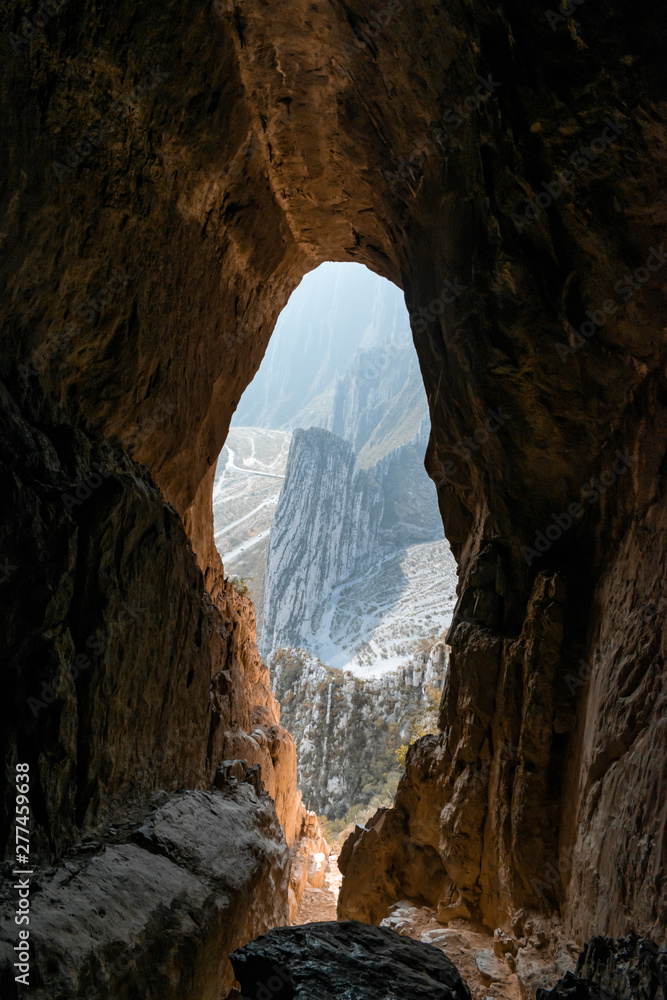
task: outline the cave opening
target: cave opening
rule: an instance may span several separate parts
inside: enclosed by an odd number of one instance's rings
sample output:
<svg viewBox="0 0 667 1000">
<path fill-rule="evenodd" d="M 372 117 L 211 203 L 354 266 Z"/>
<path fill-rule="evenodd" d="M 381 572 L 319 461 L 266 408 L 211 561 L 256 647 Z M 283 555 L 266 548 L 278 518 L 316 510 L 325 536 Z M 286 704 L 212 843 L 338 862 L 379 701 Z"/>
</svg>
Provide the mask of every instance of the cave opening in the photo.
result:
<svg viewBox="0 0 667 1000">
<path fill-rule="evenodd" d="M 229 581 L 255 604 L 259 652 L 270 667 L 272 687 L 281 707 L 281 721 L 296 743 L 300 787 L 306 807 L 318 813 L 335 850 L 353 827 L 393 801 L 409 744 L 437 727 L 437 711 L 449 654 L 445 639 L 456 599 L 456 565 L 444 533 L 435 487 L 423 467 L 430 427 L 427 399 L 413 342 L 409 315 L 401 289 L 360 264 L 325 262 L 304 277 L 281 314 L 259 370 L 240 400 L 218 463 L 213 490 L 214 538 Z"/>
</svg>

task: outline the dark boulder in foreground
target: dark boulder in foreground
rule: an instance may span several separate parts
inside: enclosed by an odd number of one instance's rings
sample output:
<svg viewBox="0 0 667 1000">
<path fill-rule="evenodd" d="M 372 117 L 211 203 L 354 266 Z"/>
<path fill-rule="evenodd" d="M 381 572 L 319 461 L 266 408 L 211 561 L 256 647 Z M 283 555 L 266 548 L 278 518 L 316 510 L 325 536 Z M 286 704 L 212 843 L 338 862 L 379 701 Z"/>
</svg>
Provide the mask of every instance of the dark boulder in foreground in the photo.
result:
<svg viewBox="0 0 667 1000">
<path fill-rule="evenodd" d="M 452 962 L 437 948 L 400 935 L 393 931 L 353 921 L 324 922 L 274 929 L 233 953 L 230 957 L 245 1000 L 329 1000 L 339 1000 L 343 997 L 353 1000 L 403 1000 L 407 997 L 418 997 L 422 1000 L 470 1000 L 470 991 Z"/>
</svg>

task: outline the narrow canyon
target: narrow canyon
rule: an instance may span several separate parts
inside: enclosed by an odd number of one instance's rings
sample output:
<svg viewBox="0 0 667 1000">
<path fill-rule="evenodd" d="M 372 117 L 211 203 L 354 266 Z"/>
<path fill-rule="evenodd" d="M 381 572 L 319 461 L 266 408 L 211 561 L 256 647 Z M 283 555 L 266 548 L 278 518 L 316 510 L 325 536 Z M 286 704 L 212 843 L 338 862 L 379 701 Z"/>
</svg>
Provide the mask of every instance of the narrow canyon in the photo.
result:
<svg viewBox="0 0 667 1000">
<path fill-rule="evenodd" d="M 572 0 L 551 9 L 522 0 L 388 0 L 153 2 L 100 5 L 88 0 L 0 0 L 4 33 L 0 80 L 5 153 L 0 166 L 2 345 L 0 353 L 1 843 L 0 990 L 3 1000 L 306 1000 L 324 997 L 667 1000 L 667 510 L 666 16 L 659 0 Z M 273 357 L 262 394 L 246 395 L 290 297 L 321 265 L 365 265 L 405 302 L 410 330 L 392 332 L 392 351 L 371 340 L 328 394 L 301 400 L 291 358 Z M 375 621 L 377 567 L 394 561 L 410 599 L 365 645 L 358 629 Z M 303 894 L 329 883 L 338 851 L 337 919 L 308 919 Z M 393 784 L 336 743 L 332 712 L 358 745 L 392 759 Z M 246 508 L 220 526 L 213 513 L 231 482 L 256 519 L 251 547 L 240 527 Z M 349 807 L 368 807 L 331 856 L 321 815 L 347 822 Z M 437 711 L 397 757 L 392 740 L 431 705 Z M 261 575 L 259 650 L 255 607 L 239 577 L 249 564 Z M 240 482 L 248 453 L 261 448 L 265 486 Z M 337 538 L 325 517 L 309 519 L 319 492 L 346 530 Z M 368 363 L 385 372 L 361 402 L 359 382 Z M 334 783 L 311 736 L 326 730 Z M 373 676 L 370 656 L 383 655 L 395 674 Z M 398 380 L 399 360 L 414 344 L 417 362 Z M 428 602 L 417 554 L 429 546 Z M 294 380 L 294 398 L 279 398 L 277 377 Z M 330 335 L 342 353 L 348 344 L 341 324 Z M 304 358 L 323 349 L 316 337 L 302 344 Z"/>
</svg>

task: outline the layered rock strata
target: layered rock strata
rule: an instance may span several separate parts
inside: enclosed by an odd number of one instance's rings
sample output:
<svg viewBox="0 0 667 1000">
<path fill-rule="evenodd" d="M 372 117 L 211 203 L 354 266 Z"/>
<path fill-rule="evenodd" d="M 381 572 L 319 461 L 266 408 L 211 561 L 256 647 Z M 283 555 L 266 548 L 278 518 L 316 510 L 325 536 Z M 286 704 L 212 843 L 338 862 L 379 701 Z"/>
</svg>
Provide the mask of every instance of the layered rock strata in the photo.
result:
<svg viewBox="0 0 667 1000">
<path fill-rule="evenodd" d="M 384 507 L 381 485 L 369 471 L 359 469 L 350 443 L 322 429 L 311 428 L 293 433 L 283 488 L 272 526 L 267 562 L 264 598 L 265 606 L 262 646 L 268 652 L 286 645 L 297 646 L 318 607 L 336 585 L 365 569 L 378 554 L 378 535 Z"/>
<path fill-rule="evenodd" d="M 267 658 L 280 647 L 327 649 L 335 656 L 361 660 L 362 649 L 375 639 L 375 631 L 390 621 L 406 584 L 400 561 L 410 547 L 444 541 L 435 492 L 423 468 L 423 456 L 428 438 L 428 418 L 415 435 L 366 468 L 361 468 L 351 442 L 318 427 L 293 432 L 285 478 L 271 530 L 264 590 L 264 620 L 260 645 Z M 453 585 L 450 594 L 423 595 L 424 602 L 445 627 L 452 618 L 447 613 L 448 597 L 453 597 Z M 420 553 L 425 586 L 429 582 L 428 563 L 443 556 L 425 547 Z M 397 622 L 397 636 L 404 635 L 405 646 L 417 645 L 410 623 Z M 380 452 L 383 444 L 381 422 L 376 428 Z M 454 577 L 454 562 L 448 556 Z"/>
</svg>

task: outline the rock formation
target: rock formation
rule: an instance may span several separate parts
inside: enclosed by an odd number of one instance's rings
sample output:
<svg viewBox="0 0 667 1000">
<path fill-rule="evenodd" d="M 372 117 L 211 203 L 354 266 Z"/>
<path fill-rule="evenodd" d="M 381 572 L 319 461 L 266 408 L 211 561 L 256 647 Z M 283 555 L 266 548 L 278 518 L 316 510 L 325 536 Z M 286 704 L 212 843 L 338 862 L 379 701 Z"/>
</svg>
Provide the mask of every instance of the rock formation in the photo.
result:
<svg viewBox="0 0 667 1000">
<path fill-rule="evenodd" d="M 30 993 L 39 1000 L 66 997 L 94 1000 L 118 996 L 127 990 L 175 1000 L 184 996 L 216 998 L 230 990 L 235 978 L 226 955 L 264 929 L 287 922 L 287 888 L 290 856 L 268 795 L 257 795 L 252 785 L 231 780 L 220 790 L 157 794 L 148 815 L 127 814 L 117 828 L 107 825 L 97 831 L 98 840 L 86 839 L 62 861 L 33 880 L 30 920 Z M 0 982 L 3 998 L 18 998 L 13 970 L 15 937 L 10 930 L 13 899 L 3 906 L 3 926 L 0 941 Z"/>
<path fill-rule="evenodd" d="M 233 954 L 231 958 L 244 1000 L 262 1000 L 267 994 L 283 998 L 298 996 L 304 1000 L 334 1000 L 346 996 L 354 996 L 356 1000 L 374 1000 L 381 993 L 386 1000 L 402 1000 L 406 997 L 418 997 L 422 1000 L 470 1000 L 470 992 L 451 961 L 438 950 L 426 944 L 402 937 L 392 931 L 350 921 L 342 922 L 312 923 L 292 928 L 282 928 L 272 931 Z"/>
<path fill-rule="evenodd" d="M 417 367 L 408 316 L 400 289 L 363 267 L 325 263 L 306 276 L 280 315 L 259 371 L 242 396 L 234 417 L 233 425 L 283 429 L 287 431 L 314 426 L 323 427 L 351 441 L 359 452 L 363 443 L 364 417 L 369 415 L 371 430 L 377 425 L 380 410 L 405 388 L 402 422 L 413 421 L 413 434 L 427 409 L 424 385 Z M 378 411 L 373 419 L 370 409 Z"/>
<path fill-rule="evenodd" d="M 494 4 L 339 4 L 175 3 L 127 5 L 62 4 L 53 15 L 1 0 L 2 21 L 8 32 L 0 74 L 3 134 L 9 138 L 1 169 L 2 388 L 3 776 L 0 840 L 12 852 L 15 764 L 31 764 L 34 857 L 48 864 L 112 814 L 123 788 L 138 806 L 156 789 L 209 791 L 227 732 L 251 732 L 254 707 L 270 722 L 271 702 L 243 651 L 253 643 L 214 551 L 211 510 L 214 468 L 235 407 L 260 361 L 279 312 L 304 273 L 324 259 L 357 260 L 400 285 L 406 296 L 433 426 L 426 460 L 461 577 L 449 682 L 442 696 L 442 733 L 414 750 L 380 849 L 438 874 L 443 912 L 478 912 L 489 926 L 509 926 L 521 912 L 560 913 L 577 941 L 594 934 L 663 936 L 665 924 L 665 460 L 664 56 L 662 3 L 616 0 L 557 13 L 522 0 Z M 46 704 L 35 717 L 29 698 Z M 165 763 L 150 766 L 157 747 Z"/>
<path fill-rule="evenodd" d="M 383 511 L 382 488 L 370 471 L 358 469 L 352 445 L 325 430 L 311 428 L 293 432 L 284 485 L 272 526 L 266 573 L 262 646 L 267 653 L 282 646 L 301 646 L 304 629 L 318 607 L 338 584 L 367 568 L 378 554 L 378 533 Z"/>
<path fill-rule="evenodd" d="M 635 937 L 618 940 L 595 937 L 587 945 L 579 957 L 575 973 L 569 973 L 550 991 L 541 989 L 537 991 L 537 1000 L 662 1000 L 667 994 L 667 950 L 664 946 L 659 950 L 652 941 Z"/>
<path fill-rule="evenodd" d="M 281 702 L 283 723 L 294 739 L 297 750 L 299 785 L 307 805 L 330 819 L 340 819 L 354 806 L 368 806 L 375 797 L 392 798 L 401 769 L 396 760 L 396 751 L 414 739 L 414 730 L 422 717 L 433 716 L 432 704 L 439 696 L 446 668 L 445 644 L 437 643 L 429 649 L 425 641 L 426 649 L 413 657 L 405 666 L 376 677 L 360 678 L 349 672 L 329 668 L 303 650 L 280 649 L 270 660 L 274 689 Z"/>
<path fill-rule="evenodd" d="M 148 472 L 120 451 L 79 431 L 58 437 L 45 409 L 28 421 L 4 391 L 2 417 L 3 464 L 14 509 L 16 590 L 3 619 L 3 648 L 9 652 L 8 697 L 3 703 L 2 751 L 13 772 L 15 762 L 30 764 L 30 861 L 43 892 L 33 910 L 34 973 L 49 997 L 56 976 L 63 998 L 93 987 L 90 968 L 98 969 L 111 994 L 127 975 L 152 976 L 149 958 L 144 972 L 129 972 L 116 961 L 126 935 L 110 916 L 103 944 L 88 941 L 90 910 L 120 913 L 127 905 L 137 909 L 136 940 L 142 951 L 157 946 L 155 913 L 175 905 L 193 877 L 156 868 L 150 876 L 138 877 L 155 852 L 200 875 L 190 852 L 205 819 L 206 857 L 255 854 L 256 862 L 232 874 L 214 860 L 212 878 L 229 881 L 225 900 L 210 898 L 204 885 L 191 906 L 211 908 L 206 928 L 221 955 L 195 975 L 199 944 L 163 987 L 176 993 L 208 978 L 210 991 L 231 980 L 223 957 L 229 949 L 288 917 L 289 850 L 307 852 L 314 834 L 301 831 L 310 821 L 296 787 L 296 755 L 292 737 L 279 725 L 280 709 L 270 688 L 268 670 L 257 654 L 252 604 L 219 577 L 210 597 L 179 516 L 163 499 Z M 218 799 L 201 790 L 183 813 L 181 789 L 211 790 L 222 761 L 241 758 L 245 766 L 260 765 L 262 785 L 274 800 L 245 797 L 215 821 Z M 157 793 L 162 810 L 176 808 L 175 831 L 180 848 L 154 848 L 146 838 L 130 847 L 141 816 L 154 806 Z M 79 942 L 58 967 L 59 937 L 50 945 L 50 911 L 68 905 L 72 920 L 68 933 Z M 2 973 L 10 990 L 15 903 L 10 889 L 2 906 Z M 6 858 L 14 854 L 13 799 L 5 801 L 3 837 Z M 107 838 L 108 828 L 125 830 L 125 839 Z M 65 856 L 76 868 L 70 880 L 63 867 Z M 123 887 L 136 878 L 136 901 Z M 114 537 L 126 539 L 120 550 L 108 543 Z M 151 896 L 146 887 L 154 875 L 157 885 Z M 28 608 L 34 631 L 25 629 Z M 255 892 L 257 905 L 246 905 Z"/>
<path fill-rule="evenodd" d="M 266 657 L 281 647 L 306 648 L 314 652 L 333 648 L 349 662 L 356 658 L 373 637 L 376 629 L 389 621 L 405 587 L 405 577 L 399 564 L 410 546 L 425 545 L 415 556 L 422 565 L 424 585 L 431 579 L 430 562 L 437 562 L 442 585 L 434 602 L 432 595 L 422 594 L 423 608 L 409 612 L 413 621 L 397 621 L 397 632 L 407 650 L 415 643 L 415 621 L 427 632 L 426 612 L 433 611 L 436 619 L 432 627 L 438 632 L 451 621 L 453 586 L 448 592 L 445 570 L 448 559 L 454 576 L 454 565 L 446 545 L 444 553 L 434 544 L 443 541 L 435 494 L 421 464 L 429 429 L 425 425 L 412 439 L 399 444 L 368 468 L 360 468 L 351 442 L 318 427 L 293 432 L 284 484 L 271 529 L 263 598 L 264 620 L 260 645 Z M 383 451 L 381 420 L 369 438 Z"/>
</svg>

